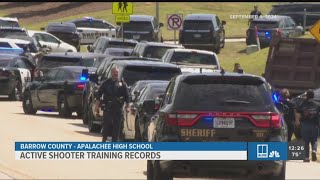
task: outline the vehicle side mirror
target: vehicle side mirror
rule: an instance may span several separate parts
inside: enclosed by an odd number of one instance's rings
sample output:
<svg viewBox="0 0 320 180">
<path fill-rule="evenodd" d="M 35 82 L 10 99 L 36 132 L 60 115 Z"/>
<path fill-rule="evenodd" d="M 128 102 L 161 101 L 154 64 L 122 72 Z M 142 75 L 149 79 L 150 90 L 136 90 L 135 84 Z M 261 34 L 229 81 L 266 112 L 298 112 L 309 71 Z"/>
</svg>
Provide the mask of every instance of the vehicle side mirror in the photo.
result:
<svg viewBox="0 0 320 180">
<path fill-rule="evenodd" d="M 92 47 L 93 46 L 89 45 L 87 47 L 88 52 L 92 52 Z"/>
<path fill-rule="evenodd" d="M 45 28 L 43 27 L 40 28 L 41 31 L 45 31 Z"/>
<path fill-rule="evenodd" d="M 92 83 L 93 82 L 97 84 L 98 82 L 98 76 L 95 74 L 89 74 L 89 79 Z"/>
<path fill-rule="evenodd" d="M 143 110 L 148 113 L 153 113 L 156 109 L 155 101 L 153 100 L 147 100 L 143 102 Z"/>
<path fill-rule="evenodd" d="M 226 21 L 223 20 L 222 23 L 222 25 L 226 25 Z"/>
<path fill-rule="evenodd" d="M 160 28 L 164 26 L 164 24 L 160 22 L 159 25 Z"/>
</svg>

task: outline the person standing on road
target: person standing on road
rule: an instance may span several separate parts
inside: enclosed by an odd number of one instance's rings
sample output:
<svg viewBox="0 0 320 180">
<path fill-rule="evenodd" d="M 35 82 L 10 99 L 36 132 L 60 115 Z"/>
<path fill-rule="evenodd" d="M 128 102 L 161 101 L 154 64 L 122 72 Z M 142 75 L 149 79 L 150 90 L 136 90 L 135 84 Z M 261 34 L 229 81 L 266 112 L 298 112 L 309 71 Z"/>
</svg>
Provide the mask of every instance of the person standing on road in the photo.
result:
<svg viewBox="0 0 320 180">
<path fill-rule="evenodd" d="M 244 71 L 241 67 L 239 63 L 236 63 L 234 64 L 234 68 L 233 72 L 238 73 L 239 73 L 243 74 L 244 72 Z"/>
<path fill-rule="evenodd" d="M 301 131 L 303 140 L 305 144 L 305 158 L 304 162 L 310 162 L 310 151 L 309 146 L 311 142 L 312 150 L 312 161 L 317 161 L 317 140 L 319 132 L 319 122 L 320 104 L 313 100 L 314 96 L 314 94 L 313 90 L 308 90 L 306 94 L 306 98 L 297 108 L 297 115 L 296 122 L 297 126 L 301 121 Z"/>
<path fill-rule="evenodd" d="M 112 77 L 104 81 L 101 85 L 98 90 L 97 97 L 95 112 L 99 115 L 100 100 L 103 96 L 104 109 L 103 116 L 103 123 L 102 142 L 106 142 L 111 135 L 113 142 L 117 142 L 120 136 L 122 124 L 122 108 L 125 102 L 126 104 L 125 109 L 129 111 L 128 107 L 129 103 L 129 93 L 127 85 L 124 81 L 119 79 L 119 70 L 116 66 L 111 69 Z"/>
<path fill-rule="evenodd" d="M 249 26 L 251 22 L 254 18 L 257 18 L 261 16 L 263 14 L 258 10 L 258 6 L 256 5 L 255 4 L 254 9 L 255 10 L 251 11 L 250 16 L 248 23 Z"/>
<path fill-rule="evenodd" d="M 280 93 L 279 103 L 283 105 L 283 106 L 281 109 L 284 115 L 284 119 L 287 125 L 288 129 L 288 142 L 290 142 L 292 138 L 292 136 L 294 132 L 295 112 L 295 104 L 289 100 L 290 96 L 289 90 L 287 89 L 282 89 Z"/>
</svg>

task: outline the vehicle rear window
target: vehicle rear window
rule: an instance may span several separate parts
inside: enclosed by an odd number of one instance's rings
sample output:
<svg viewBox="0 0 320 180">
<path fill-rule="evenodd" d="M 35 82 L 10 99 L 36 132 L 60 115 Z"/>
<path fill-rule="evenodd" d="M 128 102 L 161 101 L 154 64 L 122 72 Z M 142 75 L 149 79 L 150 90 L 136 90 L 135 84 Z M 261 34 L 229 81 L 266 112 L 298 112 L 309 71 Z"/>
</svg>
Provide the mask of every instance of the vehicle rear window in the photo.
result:
<svg viewBox="0 0 320 180">
<path fill-rule="evenodd" d="M 28 36 L 26 32 L 24 31 L 19 30 L 5 29 L 1 29 L 0 32 L 0 38 L 4 38 L 8 36 L 14 36 L 12 35 L 19 36 Z"/>
<path fill-rule="evenodd" d="M 9 64 L 10 60 L 6 59 L 0 59 L 0 67 L 7 67 Z"/>
<path fill-rule="evenodd" d="M 123 27 L 124 31 L 153 31 L 153 27 L 150 21 L 130 21 L 130 23 L 123 23 Z"/>
<path fill-rule="evenodd" d="M 143 57 L 152 58 L 154 58 L 161 59 L 168 49 L 171 49 L 175 47 L 170 47 L 154 46 L 147 46 L 143 55 Z"/>
<path fill-rule="evenodd" d="M 171 59 L 170 58 L 170 63 L 183 64 L 191 64 L 208 65 L 217 65 L 217 61 L 214 55 L 210 54 L 205 54 L 193 52 L 174 52 L 174 53 Z"/>
<path fill-rule="evenodd" d="M 279 27 L 279 23 L 275 21 L 254 21 L 250 24 L 250 28 L 254 28 L 254 26 L 257 26 L 258 29 L 270 29 L 277 28 Z"/>
<path fill-rule="evenodd" d="M 11 48 L 11 45 L 7 42 L 0 42 L 0 47 L 9 48 Z"/>
<path fill-rule="evenodd" d="M 197 111 L 208 111 L 231 112 L 268 112 L 274 111 L 274 105 L 272 100 L 271 95 L 266 84 L 262 83 L 255 83 L 229 82 L 219 82 L 215 83 L 214 80 L 200 81 L 193 80 L 189 82 L 182 82 L 179 87 L 176 94 L 175 102 L 175 106 L 178 110 Z"/>
<path fill-rule="evenodd" d="M 10 26 L 11 27 L 20 27 L 19 23 L 15 21 L 7 21 L 7 22 Z"/>
<path fill-rule="evenodd" d="M 101 21 L 92 21 L 88 20 L 86 21 L 81 21 L 75 22 L 75 25 L 80 28 L 92 28 L 105 29 L 109 29 L 109 26 Z"/>
<path fill-rule="evenodd" d="M 188 30 L 208 30 L 213 29 L 213 25 L 212 21 L 206 21 L 200 20 L 202 21 L 196 20 L 198 21 L 192 20 L 185 20 L 183 25 L 183 29 Z"/>
<path fill-rule="evenodd" d="M 39 52 L 38 51 L 37 47 L 33 44 L 22 44 L 16 43 L 16 44 L 19 48 L 24 49 L 26 46 L 28 48 L 28 52 L 35 53 Z"/>
<path fill-rule="evenodd" d="M 125 81 L 128 85 L 129 86 L 133 85 L 136 82 L 140 80 L 169 80 L 175 76 L 180 74 L 181 73 L 180 69 L 176 68 L 159 67 L 145 66 L 127 66 L 124 70 L 122 75 Z"/>
<path fill-rule="evenodd" d="M 72 26 L 48 26 L 47 29 L 48 32 L 66 32 L 70 33 L 78 31 L 77 30 L 75 26 L 74 27 Z"/>
<path fill-rule="evenodd" d="M 70 58 L 54 57 L 44 57 L 41 62 L 39 66 L 42 67 L 52 68 L 56 67 L 65 66 L 79 66 L 80 64 L 80 59 L 78 58 Z"/>
<path fill-rule="evenodd" d="M 124 42 L 115 41 L 111 41 L 103 48 L 131 48 L 133 49 L 136 45 L 136 43 Z"/>
<path fill-rule="evenodd" d="M 94 61 L 97 59 L 95 58 L 84 58 L 86 59 L 82 59 L 81 64 L 81 66 L 90 67 L 92 67 L 94 63 Z"/>
<path fill-rule="evenodd" d="M 164 88 L 154 88 L 149 91 L 146 97 L 146 99 L 154 99 L 159 96 L 163 94 L 164 94 L 164 93 L 166 89 L 166 87 L 162 87 Z"/>
</svg>

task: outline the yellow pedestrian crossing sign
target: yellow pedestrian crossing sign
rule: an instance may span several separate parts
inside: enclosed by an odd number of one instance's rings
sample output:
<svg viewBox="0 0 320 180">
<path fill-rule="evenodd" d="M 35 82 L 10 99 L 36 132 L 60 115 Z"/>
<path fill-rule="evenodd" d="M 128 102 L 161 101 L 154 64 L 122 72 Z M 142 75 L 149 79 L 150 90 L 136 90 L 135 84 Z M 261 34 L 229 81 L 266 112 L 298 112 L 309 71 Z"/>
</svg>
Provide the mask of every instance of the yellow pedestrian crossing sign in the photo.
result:
<svg viewBox="0 0 320 180">
<path fill-rule="evenodd" d="M 309 31 L 315 38 L 320 44 L 320 20 L 318 20 Z"/>
<path fill-rule="evenodd" d="M 113 2 L 112 7 L 112 14 L 118 15 L 122 14 L 120 15 L 128 15 L 133 14 L 133 3 L 131 2 Z"/>
</svg>

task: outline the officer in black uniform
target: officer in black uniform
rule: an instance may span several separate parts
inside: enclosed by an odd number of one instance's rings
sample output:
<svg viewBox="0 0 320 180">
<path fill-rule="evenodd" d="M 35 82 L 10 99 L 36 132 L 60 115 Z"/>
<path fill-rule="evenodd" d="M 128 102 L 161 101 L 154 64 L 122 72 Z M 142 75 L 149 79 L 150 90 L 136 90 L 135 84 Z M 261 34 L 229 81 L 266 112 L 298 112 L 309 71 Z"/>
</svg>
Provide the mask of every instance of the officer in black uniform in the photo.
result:
<svg viewBox="0 0 320 180">
<path fill-rule="evenodd" d="M 254 9 L 255 10 L 251 11 L 250 15 L 251 17 L 248 22 L 248 25 L 250 25 L 250 22 L 255 18 L 257 18 L 261 16 L 263 14 L 258 10 L 258 6 L 256 5 L 255 4 Z"/>
<path fill-rule="evenodd" d="M 317 161 L 317 140 L 319 132 L 319 122 L 320 104 L 313 100 L 314 96 L 314 94 L 313 90 L 308 90 L 306 94 L 306 98 L 302 103 L 297 106 L 298 119 L 296 119 L 298 125 L 300 120 L 301 124 L 301 129 L 302 137 L 305 143 L 305 158 L 304 162 L 310 162 L 309 156 L 310 158 L 309 147 L 309 146 L 311 142 L 312 150 L 312 161 Z"/>
<path fill-rule="evenodd" d="M 280 107 L 282 111 L 284 114 L 284 119 L 287 125 L 288 129 L 288 142 L 290 142 L 292 138 L 292 136 L 294 132 L 295 113 L 295 105 L 294 103 L 290 101 L 290 94 L 288 89 L 282 89 L 280 93 L 279 103 L 282 104 L 282 107 Z"/>
<path fill-rule="evenodd" d="M 122 80 L 119 79 L 119 70 L 116 66 L 111 69 L 112 77 L 108 79 L 103 82 L 98 90 L 96 105 L 96 109 L 95 110 L 98 115 L 99 113 L 99 108 L 101 104 L 100 101 L 101 97 L 103 97 L 104 110 L 103 115 L 103 130 L 102 134 L 103 134 L 102 142 L 107 141 L 107 138 L 111 136 L 113 142 L 117 142 L 119 139 L 122 127 L 122 108 L 125 102 L 126 104 L 125 108 L 128 112 L 129 110 L 128 106 L 129 102 L 129 92 L 126 83 Z"/>
</svg>

